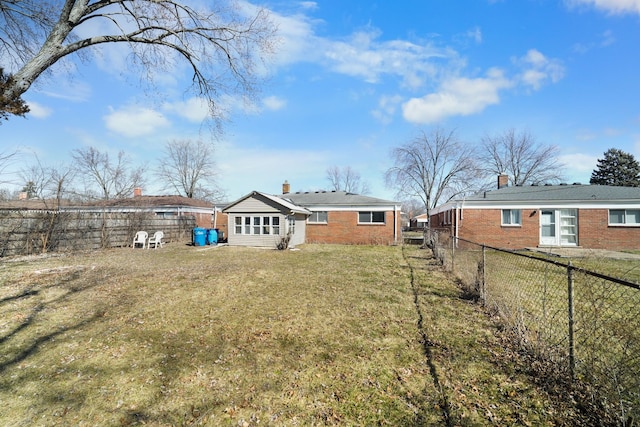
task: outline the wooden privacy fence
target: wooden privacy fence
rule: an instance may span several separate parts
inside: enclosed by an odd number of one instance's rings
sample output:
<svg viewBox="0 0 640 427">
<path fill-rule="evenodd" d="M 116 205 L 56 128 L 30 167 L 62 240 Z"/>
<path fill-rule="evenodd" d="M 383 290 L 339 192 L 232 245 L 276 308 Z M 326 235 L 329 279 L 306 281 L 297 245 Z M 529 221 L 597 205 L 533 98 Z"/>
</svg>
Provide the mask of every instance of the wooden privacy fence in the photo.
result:
<svg viewBox="0 0 640 427">
<path fill-rule="evenodd" d="M 164 241 L 183 241 L 191 239 L 192 230 L 195 226 L 195 218 L 191 216 L 160 217 L 151 212 L 84 212 L 0 210 L 0 257 L 35 254 L 47 252 L 86 250 L 102 248 L 131 246 L 135 232 L 143 230 L 151 234 L 156 231 L 164 231 Z"/>
</svg>

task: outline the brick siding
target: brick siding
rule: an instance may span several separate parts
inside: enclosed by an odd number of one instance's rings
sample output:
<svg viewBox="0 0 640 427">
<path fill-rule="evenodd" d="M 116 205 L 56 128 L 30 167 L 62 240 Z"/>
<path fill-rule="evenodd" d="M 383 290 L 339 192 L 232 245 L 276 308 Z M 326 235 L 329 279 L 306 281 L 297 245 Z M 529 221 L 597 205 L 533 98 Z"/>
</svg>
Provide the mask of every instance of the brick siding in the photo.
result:
<svg viewBox="0 0 640 427">
<path fill-rule="evenodd" d="M 328 211 L 327 224 L 307 223 L 306 232 L 306 242 L 311 243 L 348 244 L 394 244 L 396 235 L 400 239 L 400 218 L 398 217 L 395 222 L 397 229 L 394 236 L 394 212 L 390 211 L 385 213 L 385 224 L 358 224 L 358 212 L 352 211 Z"/>
<path fill-rule="evenodd" d="M 464 209 L 462 218 L 458 224 L 458 236 L 467 240 L 495 247 L 514 249 L 539 246 L 540 240 L 539 234 L 540 228 L 539 209 L 522 209 L 521 226 L 501 226 L 501 209 Z M 640 249 L 640 227 L 608 226 L 608 209 L 578 209 L 578 246 L 586 248 L 619 250 Z M 455 232 L 454 219 L 447 220 L 448 211 L 432 216 L 432 229 L 445 231 L 454 236 Z"/>
</svg>

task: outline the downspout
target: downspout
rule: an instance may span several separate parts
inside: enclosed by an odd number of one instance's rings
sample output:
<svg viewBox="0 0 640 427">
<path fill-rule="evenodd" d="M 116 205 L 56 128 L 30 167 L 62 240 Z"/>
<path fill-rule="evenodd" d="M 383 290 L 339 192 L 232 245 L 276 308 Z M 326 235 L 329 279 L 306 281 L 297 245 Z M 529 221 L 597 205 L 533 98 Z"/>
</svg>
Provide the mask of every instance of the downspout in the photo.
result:
<svg viewBox="0 0 640 427">
<path fill-rule="evenodd" d="M 398 224 L 398 212 L 397 207 L 398 206 L 394 205 L 394 233 L 393 231 L 394 239 L 394 244 L 397 244 L 398 242 L 398 228 L 397 230 Z"/>
<path fill-rule="evenodd" d="M 457 203 L 456 206 L 456 212 L 455 231 L 455 235 L 456 241 L 459 237 L 459 223 L 463 218 L 463 210 L 464 200 L 463 198 L 462 202 Z M 458 215 L 458 208 L 460 212 L 460 215 Z"/>
</svg>

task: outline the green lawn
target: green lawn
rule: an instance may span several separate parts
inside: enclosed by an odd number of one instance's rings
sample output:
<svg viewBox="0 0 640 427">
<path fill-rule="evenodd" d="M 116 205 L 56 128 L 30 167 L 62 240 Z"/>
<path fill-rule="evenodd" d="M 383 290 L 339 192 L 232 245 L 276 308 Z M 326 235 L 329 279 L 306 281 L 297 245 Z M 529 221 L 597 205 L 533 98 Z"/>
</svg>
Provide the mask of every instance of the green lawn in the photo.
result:
<svg viewBox="0 0 640 427">
<path fill-rule="evenodd" d="M 74 255 L 3 260 L 0 272 L 0 425 L 15 426 L 48 425 L 231 425 L 403 425 L 580 425 L 583 418 L 570 401 L 541 389 L 518 354 L 511 351 L 491 319 L 474 304 L 461 298 L 454 281 L 437 266 L 426 251 L 414 246 L 368 246 L 304 245 L 294 252 L 230 247 L 198 248 L 174 242 L 157 251 L 125 248 Z"/>
</svg>

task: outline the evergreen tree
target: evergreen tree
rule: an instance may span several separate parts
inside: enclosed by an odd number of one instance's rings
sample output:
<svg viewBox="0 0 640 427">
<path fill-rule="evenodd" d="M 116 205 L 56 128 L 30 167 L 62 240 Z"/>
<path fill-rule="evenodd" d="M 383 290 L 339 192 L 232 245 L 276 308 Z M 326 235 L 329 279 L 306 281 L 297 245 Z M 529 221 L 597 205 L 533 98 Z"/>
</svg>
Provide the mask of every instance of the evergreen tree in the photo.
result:
<svg viewBox="0 0 640 427">
<path fill-rule="evenodd" d="M 612 148 L 604 152 L 604 158 L 597 160 L 597 167 L 592 173 L 589 184 L 636 187 L 640 187 L 640 163 L 635 159 L 633 155 L 618 149 Z"/>
</svg>

